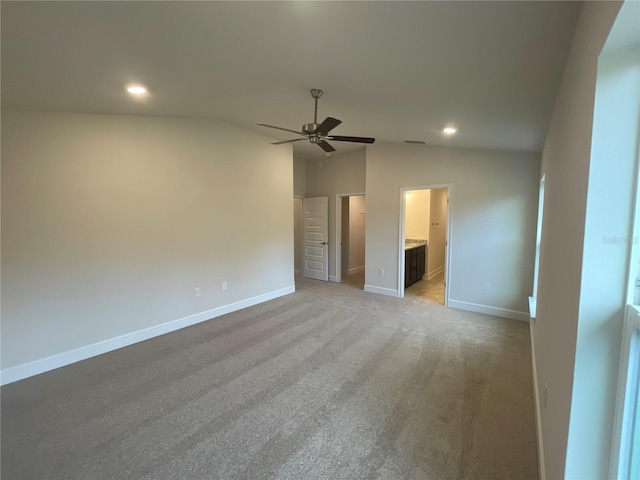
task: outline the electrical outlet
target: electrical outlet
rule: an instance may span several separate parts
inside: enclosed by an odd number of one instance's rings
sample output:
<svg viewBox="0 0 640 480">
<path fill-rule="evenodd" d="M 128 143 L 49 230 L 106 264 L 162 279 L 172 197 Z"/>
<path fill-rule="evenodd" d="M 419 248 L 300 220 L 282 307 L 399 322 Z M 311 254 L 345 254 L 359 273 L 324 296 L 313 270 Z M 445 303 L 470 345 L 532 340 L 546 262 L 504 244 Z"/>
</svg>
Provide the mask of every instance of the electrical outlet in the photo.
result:
<svg viewBox="0 0 640 480">
<path fill-rule="evenodd" d="M 384 276 L 384 268 L 379 268 L 379 274 L 380 276 Z"/>
<path fill-rule="evenodd" d="M 195 290 L 195 295 L 196 297 L 200 297 L 201 295 L 201 289 L 200 287 L 196 287 Z"/>
<path fill-rule="evenodd" d="M 226 281 L 223 281 L 221 287 L 222 290 L 225 291 L 227 290 L 228 286 Z"/>
<path fill-rule="evenodd" d="M 483 285 L 483 289 L 486 290 L 490 290 L 491 288 L 491 282 L 487 281 L 485 281 Z"/>
</svg>

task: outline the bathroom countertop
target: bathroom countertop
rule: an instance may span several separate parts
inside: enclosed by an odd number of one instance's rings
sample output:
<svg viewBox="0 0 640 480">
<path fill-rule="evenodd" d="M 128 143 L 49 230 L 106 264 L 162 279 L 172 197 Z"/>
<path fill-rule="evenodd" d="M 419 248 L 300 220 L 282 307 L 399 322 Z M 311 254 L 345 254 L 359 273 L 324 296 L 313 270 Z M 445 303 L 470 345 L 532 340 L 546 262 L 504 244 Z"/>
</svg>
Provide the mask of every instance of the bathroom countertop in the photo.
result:
<svg viewBox="0 0 640 480">
<path fill-rule="evenodd" d="M 423 240 L 424 241 L 405 241 L 405 245 L 404 247 L 405 251 L 411 249 L 421 246 L 425 245 L 428 243 L 427 242 Z"/>
</svg>

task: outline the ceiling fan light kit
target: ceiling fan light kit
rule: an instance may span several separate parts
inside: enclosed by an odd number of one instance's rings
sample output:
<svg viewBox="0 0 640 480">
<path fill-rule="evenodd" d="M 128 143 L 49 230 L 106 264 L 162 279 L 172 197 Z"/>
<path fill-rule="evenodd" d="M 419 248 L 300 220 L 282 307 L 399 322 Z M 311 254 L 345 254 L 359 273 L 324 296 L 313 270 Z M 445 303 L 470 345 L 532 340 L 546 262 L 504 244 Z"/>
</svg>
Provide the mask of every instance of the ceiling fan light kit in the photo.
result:
<svg viewBox="0 0 640 480">
<path fill-rule="evenodd" d="M 300 131 L 280 127 L 263 123 L 258 123 L 258 125 L 285 131 L 302 136 L 299 138 L 271 143 L 277 145 L 299 141 L 308 139 L 312 144 L 316 144 L 327 153 L 335 152 L 335 148 L 326 140 L 346 142 L 371 144 L 375 142 L 375 139 L 370 137 L 362 137 L 329 135 L 329 132 L 342 123 L 342 121 L 332 117 L 327 117 L 322 123 L 318 124 L 317 120 L 318 100 L 323 94 L 323 91 L 319 89 L 311 89 L 310 93 L 315 102 L 314 115 L 314 121 L 303 125 Z"/>
</svg>

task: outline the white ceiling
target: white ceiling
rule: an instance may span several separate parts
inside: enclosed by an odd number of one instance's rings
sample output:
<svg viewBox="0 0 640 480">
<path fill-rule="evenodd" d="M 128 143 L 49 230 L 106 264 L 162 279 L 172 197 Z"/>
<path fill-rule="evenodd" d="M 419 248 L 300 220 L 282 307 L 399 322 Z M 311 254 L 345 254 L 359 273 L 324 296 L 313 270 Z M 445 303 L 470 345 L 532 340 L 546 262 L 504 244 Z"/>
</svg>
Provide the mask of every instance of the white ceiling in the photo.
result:
<svg viewBox="0 0 640 480">
<path fill-rule="evenodd" d="M 259 121 L 298 130 L 313 119 L 312 87 L 326 91 L 319 105 L 319 121 L 330 115 L 344 121 L 332 134 L 376 137 L 378 142 L 400 143 L 404 140 L 424 140 L 427 144 L 541 151 L 580 6 L 580 2 L 313 2 L 1 2 L 2 80 L 2 108 L 119 114 L 214 118 L 282 140 L 296 138 L 291 134 L 256 126 Z M 130 99 L 123 88 L 132 81 L 147 85 L 151 95 L 143 102 Z M 302 159 L 325 154 L 321 149 L 304 141 L 294 143 L 294 153 Z M 439 132 L 445 124 L 456 124 L 460 134 L 448 139 Z M 358 146 L 334 141 L 338 154 Z"/>
</svg>

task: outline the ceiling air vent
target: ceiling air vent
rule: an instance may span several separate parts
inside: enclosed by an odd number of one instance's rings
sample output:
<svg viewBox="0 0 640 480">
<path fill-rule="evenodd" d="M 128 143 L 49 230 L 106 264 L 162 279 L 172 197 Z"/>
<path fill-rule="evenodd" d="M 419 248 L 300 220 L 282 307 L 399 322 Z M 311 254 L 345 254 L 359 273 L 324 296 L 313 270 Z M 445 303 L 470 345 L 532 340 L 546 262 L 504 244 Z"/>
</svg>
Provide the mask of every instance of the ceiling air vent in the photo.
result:
<svg viewBox="0 0 640 480">
<path fill-rule="evenodd" d="M 425 142 L 421 140 L 404 140 L 405 145 L 406 144 L 413 145 L 426 145 L 426 142 Z"/>
</svg>

